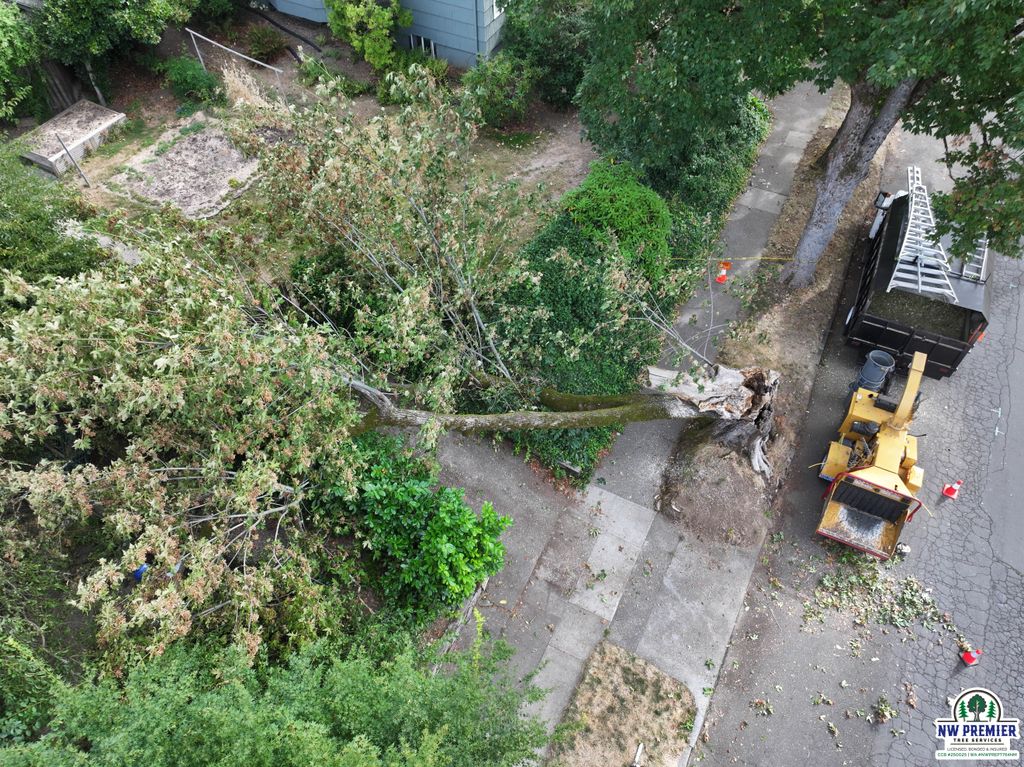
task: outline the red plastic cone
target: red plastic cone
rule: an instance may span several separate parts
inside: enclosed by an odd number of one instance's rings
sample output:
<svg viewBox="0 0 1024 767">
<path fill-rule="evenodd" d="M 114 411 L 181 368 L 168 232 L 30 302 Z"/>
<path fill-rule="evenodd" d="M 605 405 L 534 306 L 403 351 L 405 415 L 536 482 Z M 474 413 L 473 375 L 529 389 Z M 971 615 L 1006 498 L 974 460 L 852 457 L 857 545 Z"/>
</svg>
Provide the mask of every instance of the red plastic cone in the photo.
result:
<svg viewBox="0 0 1024 767">
<path fill-rule="evenodd" d="M 732 265 L 730 261 L 719 261 L 719 273 L 715 280 L 717 284 L 725 284 L 728 278 L 728 271 Z"/>
<path fill-rule="evenodd" d="M 960 656 L 965 665 L 969 666 L 973 666 L 978 664 L 980 660 L 980 656 L 983 654 L 983 650 L 979 649 L 975 650 L 966 650 L 961 653 Z"/>
<path fill-rule="evenodd" d="M 942 495 L 953 500 L 957 499 L 960 489 L 963 484 L 963 480 L 957 480 L 952 484 L 945 484 L 942 489 Z"/>
</svg>

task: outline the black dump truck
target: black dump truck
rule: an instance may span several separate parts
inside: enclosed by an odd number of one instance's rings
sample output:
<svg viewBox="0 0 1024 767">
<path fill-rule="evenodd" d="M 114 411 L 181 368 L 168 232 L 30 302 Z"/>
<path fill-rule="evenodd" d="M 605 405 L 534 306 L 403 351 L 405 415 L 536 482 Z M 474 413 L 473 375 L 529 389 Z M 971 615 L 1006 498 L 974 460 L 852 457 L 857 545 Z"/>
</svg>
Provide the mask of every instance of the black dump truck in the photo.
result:
<svg viewBox="0 0 1024 767">
<path fill-rule="evenodd" d="M 954 372 L 972 347 L 982 339 L 988 323 L 990 298 L 988 281 L 990 269 L 986 241 L 979 241 L 971 257 L 963 260 L 948 258 L 934 235 L 934 222 L 927 190 L 921 182 L 919 169 L 911 167 L 908 171 L 908 191 L 892 195 L 882 191 L 876 200 L 877 213 L 865 252 L 856 300 L 846 315 L 844 334 L 850 345 L 882 350 L 892 355 L 900 369 L 908 368 L 915 352 L 927 353 L 926 376 L 940 379 Z"/>
</svg>

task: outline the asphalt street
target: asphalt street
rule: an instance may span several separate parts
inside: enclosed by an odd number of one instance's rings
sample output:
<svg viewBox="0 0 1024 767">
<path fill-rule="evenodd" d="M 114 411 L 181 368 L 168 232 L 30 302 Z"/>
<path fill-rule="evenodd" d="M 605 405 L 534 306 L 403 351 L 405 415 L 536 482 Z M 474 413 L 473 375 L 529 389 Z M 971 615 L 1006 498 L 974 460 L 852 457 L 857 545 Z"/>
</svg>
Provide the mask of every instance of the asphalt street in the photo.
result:
<svg viewBox="0 0 1024 767">
<path fill-rule="evenodd" d="M 1019 505 L 1024 467 L 1024 348 L 1024 321 L 1019 307 L 1024 268 L 1020 262 L 997 256 L 992 283 L 992 313 L 989 331 L 953 376 L 941 381 L 925 379 L 922 402 L 911 431 L 920 437 L 919 460 L 927 475 L 921 495 L 930 513 L 917 515 L 901 538 L 911 546 L 911 554 L 890 571 L 893 577 L 916 576 L 974 646 L 985 650 L 980 666 L 965 668 L 950 635 L 917 626 L 906 632 L 891 628 L 855 626 L 849 614 L 829 614 L 823 623 L 804 620 L 804 608 L 831 556 L 815 533 L 824 487 L 815 469 L 846 408 L 847 388 L 859 363 L 857 352 L 842 343 L 839 319 L 845 316 L 848 298 L 842 303 L 816 378 L 806 429 L 796 449 L 793 466 L 776 507 L 779 523 L 756 568 L 711 703 L 705 740 L 690 762 L 705 765 L 867 765 L 912 767 L 936 763 L 933 719 L 949 715 L 947 698 L 970 686 L 986 686 L 1001 696 L 1007 716 L 1024 719 L 1024 513 Z M 903 135 L 889 153 L 882 184 L 889 190 L 906 188 L 906 165 L 917 163 L 930 190 L 943 190 L 951 183 L 944 167 L 935 162 L 943 147 L 930 139 Z M 868 722 L 866 715 L 883 694 L 899 714 L 885 724 Z M 959 500 L 944 500 L 940 492 L 943 483 L 957 479 L 965 481 Z"/>
</svg>

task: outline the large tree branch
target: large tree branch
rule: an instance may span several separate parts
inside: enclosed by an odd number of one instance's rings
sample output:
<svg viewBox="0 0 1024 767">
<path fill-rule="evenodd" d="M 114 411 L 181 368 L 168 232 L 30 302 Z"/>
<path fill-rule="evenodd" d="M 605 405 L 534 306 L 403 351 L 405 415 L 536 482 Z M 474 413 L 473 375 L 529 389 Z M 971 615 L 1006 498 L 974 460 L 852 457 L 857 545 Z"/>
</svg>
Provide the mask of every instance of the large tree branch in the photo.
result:
<svg viewBox="0 0 1024 767">
<path fill-rule="evenodd" d="M 415 427 L 436 424 L 447 431 L 482 432 L 599 427 L 651 420 L 709 418 L 718 419 L 724 424 L 716 430 L 716 437 L 731 448 L 747 452 L 757 470 L 769 474 L 770 467 L 764 457 L 764 445 L 771 435 L 773 402 L 779 380 L 777 372 L 762 368 L 733 369 L 718 366 L 710 375 L 695 379 L 684 373 L 652 367 L 648 368 L 649 386 L 637 393 L 604 397 L 568 394 L 546 389 L 541 398 L 544 405 L 552 409 L 547 411 L 525 410 L 493 414 L 449 414 L 401 407 L 370 387 L 354 387 L 374 408 L 364 421 L 363 430 L 384 426 Z"/>
</svg>

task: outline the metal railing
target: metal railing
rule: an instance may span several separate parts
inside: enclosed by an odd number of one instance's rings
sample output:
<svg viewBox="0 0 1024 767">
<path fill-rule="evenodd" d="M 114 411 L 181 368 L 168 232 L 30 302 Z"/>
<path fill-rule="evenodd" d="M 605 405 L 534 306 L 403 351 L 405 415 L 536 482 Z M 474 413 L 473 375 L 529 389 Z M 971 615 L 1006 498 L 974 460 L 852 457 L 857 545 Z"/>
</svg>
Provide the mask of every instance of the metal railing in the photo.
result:
<svg viewBox="0 0 1024 767">
<path fill-rule="evenodd" d="M 274 72 L 277 80 L 278 91 L 281 92 L 281 75 L 283 70 L 253 58 L 233 49 L 223 45 L 187 27 L 184 30 L 190 35 L 194 49 L 201 64 L 206 71 L 208 71 L 198 44 L 196 38 L 198 38 L 210 44 L 244 60 Z"/>
</svg>

